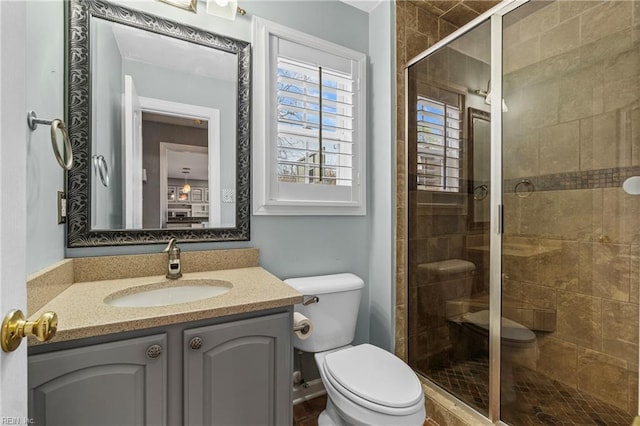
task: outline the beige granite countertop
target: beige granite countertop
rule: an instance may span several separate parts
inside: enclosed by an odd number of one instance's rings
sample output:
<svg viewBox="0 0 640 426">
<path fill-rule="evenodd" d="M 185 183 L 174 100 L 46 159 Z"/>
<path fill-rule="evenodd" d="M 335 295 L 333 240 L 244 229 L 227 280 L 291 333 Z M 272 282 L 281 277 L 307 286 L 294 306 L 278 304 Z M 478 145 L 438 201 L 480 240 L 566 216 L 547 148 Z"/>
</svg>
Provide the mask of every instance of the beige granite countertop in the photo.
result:
<svg viewBox="0 0 640 426">
<path fill-rule="evenodd" d="M 182 279 L 173 282 L 180 286 L 180 280 L 199 279 L 211 279 L 231 282 L 233 288 L 225 294 L 197 301 L 157 307 L 133 308 L 112 306 L 104 303 L 105 298 L 116 292 L 132 287 L 143 286 L 162 281 L 169 281 L 163 275 L 99 281 L 79 282 L 71 285 L 30 316 L 31 321 L 46 311 L 55 311 L 58 316 L 58 330 L 52 342 L 58 342 L 167 325 L 287 306 L 302 302 L 302 295 L 263 268 L 251 267 L 203 272 L 185 273 Z M 29 337 L 29 346 L 41 343 Z"/>
</svg>

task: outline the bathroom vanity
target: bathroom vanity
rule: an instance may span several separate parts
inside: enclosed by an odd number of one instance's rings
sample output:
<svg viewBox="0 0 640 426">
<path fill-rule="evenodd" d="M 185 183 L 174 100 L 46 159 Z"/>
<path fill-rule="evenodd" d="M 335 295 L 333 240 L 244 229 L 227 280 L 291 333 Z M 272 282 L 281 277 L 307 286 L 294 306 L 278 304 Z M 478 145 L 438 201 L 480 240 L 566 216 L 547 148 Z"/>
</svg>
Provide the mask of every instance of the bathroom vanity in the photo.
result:
<svg viewBox="0 0 640 426">
<path fill-rule="evenodd" d="M 166 425 L 291 424 L 292 305 L 301 301 L 302 296 L 259 266 L 206 272 L 188 273 L 180 280 L 168 281 L 162 276 L 155 276 L 75 283 L 43 306 L 32 318 L 47 310 L 56 311 L 60 319 L 57 336 L 50 344 L 29 341 L 29 415 L 42 425 Z M 194 301 L 160 306 L 122 307 L 109 304 L 115 294 L 132 293 L 160 284 L 174 286 L 199 281 L 205 282 L 226 282 L 232 287 L 224 294 Z"/>
<path fill-rule="evenodd" d="M 142 333 L 127 333 L 85 343 L 79 341 L 77 347 L 29 356 L 29 415 L 41 424 L 54 425 L 155 425 L 182 424 L 186 425 L 269 424 L 291 424 L 290 380 L 291 362 L 290 313 L 288 309 L 284 311 L 265 311 L 247 319 L 226 318 L 216 321 L 204 321 L 148 330 Z"/>
</svg>

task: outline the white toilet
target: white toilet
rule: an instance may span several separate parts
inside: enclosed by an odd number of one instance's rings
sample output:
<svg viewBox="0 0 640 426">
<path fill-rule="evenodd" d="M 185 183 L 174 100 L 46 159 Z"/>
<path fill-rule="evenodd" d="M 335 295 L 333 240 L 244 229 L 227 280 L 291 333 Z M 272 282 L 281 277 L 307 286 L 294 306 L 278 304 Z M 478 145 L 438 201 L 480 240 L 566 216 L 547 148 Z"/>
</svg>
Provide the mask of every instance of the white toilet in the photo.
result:
<svg viewBox="0 0 640 426">
<path fill-rule="evenodd" d="M 318 419 L 319 426 L 332 425 L 387 426 L 422 425 L 426 417 L 424 395 L 420 382 L 411 368 L 394 355 L 373 345 L 366 344 L 351 346 L 354 336 L 361 294 L 364 283 L 360 277 L 346 273 L 333 275 L 288 279 L 284 281 L 305 296 L 305 301 L 313 302 L 295 306 L 295 310 L 309 318 L 313 325 L 313 333 L 306 341 L 294 336 L 294 346 L 299 350 L 315 353 L 315 359 L 328 395 L 327 406 Z"/>
</svg>

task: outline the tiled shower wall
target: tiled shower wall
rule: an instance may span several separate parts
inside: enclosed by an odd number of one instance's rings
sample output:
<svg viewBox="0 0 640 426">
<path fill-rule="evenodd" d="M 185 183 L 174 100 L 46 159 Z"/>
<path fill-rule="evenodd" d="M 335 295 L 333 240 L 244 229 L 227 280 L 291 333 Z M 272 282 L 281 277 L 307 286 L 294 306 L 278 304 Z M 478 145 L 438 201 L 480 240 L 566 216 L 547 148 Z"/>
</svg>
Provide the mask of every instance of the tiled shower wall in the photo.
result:
<svg viewBox="0 0 640 426">
<path fill-rule="evenodd" d="M 640 76 L 640 8 L 637 2 L 558 1 L 513 25 L 505 31 L 505 98 L 510 110 L 505 116 L 505 243 L 532 247 L 537 256 L 505 256 L 504 272 L 508 275 L 504 287 L 505 295 L 557 311 L 556 332 L 539 335 L 539 355 L 536 365 L 538 371 L 632 412 L 637 404 L 638 346 L 638 304 L 640 280 L 640 197 L 627 196 L 618 188 L 622 179 L 640 166 Z M 397 101 L 397 196 L 396 353 L 406 360 L 407 352 L 407 279 L 405 254 L 408 242 L 407 223 L 404 116 L 404 66 L 407 61 L 456 28 L 440 16 L 445 3 L 463 6 L 468 2 L 424 2 L 429 5 L 399 1 L 396 5 Z M 519 198 L 510 187 L 527 178 L 536 185 L 536 191 L 527 198 Z M 468 21 L 477 15 L 467 13 Z"/>
<path fill-rule="evenodd" d="M 632 413 L 637 410 L 638 342 L 638 312 L 640 276 L 640 197 L 627 195 L 621 188 L 624 177 L 640 172 L 640 2 L 622 1 L 557 1 L 507 27 L 504 34 L 504 97 L 510 111 L 504 115 L 505 243 L 530 247 L 537 256 L 504 256 L 503 271 L 508 277 L 503 284 L 503 295 L 557 311 L 556 332 L 538 334 L 539 355 L 536 365 L 538 371 L 579 390 L 593 395 Z M 514 193 L 514 186 L 523 179 L 533 182 L 537 190 L 525 198 Z"/>
</svg>

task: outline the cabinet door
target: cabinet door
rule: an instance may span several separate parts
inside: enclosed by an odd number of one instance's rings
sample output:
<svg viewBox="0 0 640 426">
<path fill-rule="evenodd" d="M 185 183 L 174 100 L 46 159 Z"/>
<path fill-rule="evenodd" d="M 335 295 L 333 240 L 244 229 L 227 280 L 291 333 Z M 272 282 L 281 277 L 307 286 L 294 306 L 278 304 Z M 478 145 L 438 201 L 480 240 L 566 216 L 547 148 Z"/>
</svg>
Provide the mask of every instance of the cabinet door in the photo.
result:
<svg viewBox="0 0 640 426">
<path fill-rule="evenodd" d="M 192 202 L 202 202 L 204 199 L 203 189 L 201 188 L 192 188 L 190 198 Z"/>
<path fill-rule="evenodd" d="M 167 199 L 168 202 L 173 202 L 177 201 L 177 191 L 175 186 L 168 186 L 168 190 Z"/>
<path fill-rule="evenodd" d="M 87 426 L 166 425 L 166 334 L 152 336 L 37 355 L 29 356 L 29 416 L 42 426 Z"/>
<path fill-rule="evenodd" d="M 192 329 L 184 331 L 185 393 L 185 425 L 244 425 L 292 425 L 291 381 L 292 359 L 290 312 L 222 324 Z"/>
</svg>

